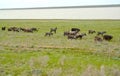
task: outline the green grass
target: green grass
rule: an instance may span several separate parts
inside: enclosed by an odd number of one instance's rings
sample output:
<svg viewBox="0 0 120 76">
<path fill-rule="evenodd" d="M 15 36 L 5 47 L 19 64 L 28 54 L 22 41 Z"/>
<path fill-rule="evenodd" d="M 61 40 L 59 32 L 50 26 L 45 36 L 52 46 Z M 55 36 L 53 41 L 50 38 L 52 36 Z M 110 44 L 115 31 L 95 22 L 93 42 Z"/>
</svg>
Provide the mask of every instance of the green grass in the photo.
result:
<svg viewBox="0 0 120 76">
<path fill-rule="evenodd" d="M 85 20 L 34 20 L 0 20 L 0 28 L 3 26 L 10 27 L 14 26 L 19 27 L 29 28 L 34 27 L 39 28 L 38 32 L 31 33 L 17 32 L 12 32 L 4 31 L 0 30 L 0 75 L 3 76 L 11 75 L 12 76 L 40 76 L 93 76 L 104 76 L 102 75 L 111 76 L 120 75 L 120 25 L 120 21 L 98 20 L 89 20 L 91 21 Z M 96 36 L 96 34 L 90 35 L 88 35 L 81 40 L 69 40 L 65 37 L 63 36 L 63 32 L 65 31 L 69 31 L 72 27 L 76 27 L 81 29 L 81 33 L 87 33 L 89 29 L 99 31 L 107 31 L 107 34 L 109 34 L 113 36 L 113 38 L 110 42 L 104 41 L 100 43 L 95 43 L 94 40 L 94 36 Z M 44 36 L 45 32 L 49 32 L 50 28 L 55 28 L 53 27 L 58 27 L 57 33 L 50 37 L 46 37 Z"/>
<path fill-rule="evenodd" d="M 23 75 L 25 73 L 27 75 L 29 75 L 29 72 L 32 73 L 31 71 L 35 70 L 39 70 L 40 71 L 39 75 L 42 74 L 42 75 L 46 74 L 47 75 L 49 71 L 50 73 L 53 72 L 54 74 L 55 70 L 54 69 L 56 69 L 60 71 L 63 71 L 59 74 L 64 76 L 68 75 L 69 72 L 74 75 L 78 75 L 82 74 L 83 71 L 90 65 L 91 65 L 97 68 L 98 70 L 103 64 L 106 68 L 108 72 L 110 70 L 107 68 L 111 68 L 111 67 L 116 69 L 117 66 L 117 69 L 120 69 L 119 64 L 120 66 L 120 61 L 111 58 L 109 59 L 108 57 L 99 55 L 95 55 L 90 53 L 83 53 L 76 51 L 78 50 L 62 49 L 42 49 L 38 51 L 24 51 L 20 52 L 10 51 L 0 53 L 0 57 L 1 57 L 0 61 L 1 67 L 0 65 L 1 74 L 7 75 L 8 74 L 15 76 L 19 75 Z M 53 69 L 52 71 L 49 70 Z M 61 70 L 58 69 L 62 68 L 61 69 Z M 72 70 L 74 71 L 71 71 Z"/>
</svg>

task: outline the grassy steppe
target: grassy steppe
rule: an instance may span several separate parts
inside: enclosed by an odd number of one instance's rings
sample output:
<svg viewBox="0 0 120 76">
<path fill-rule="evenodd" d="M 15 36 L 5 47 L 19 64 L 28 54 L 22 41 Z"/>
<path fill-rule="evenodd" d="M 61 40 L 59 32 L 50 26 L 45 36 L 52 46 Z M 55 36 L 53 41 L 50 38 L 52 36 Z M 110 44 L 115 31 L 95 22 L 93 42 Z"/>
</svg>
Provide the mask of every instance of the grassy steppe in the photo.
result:
<svg viewBox="0 0 120 76">
<path fill-rule="evenodd" d="M 119 76 L 120 74 L 120 21 L 104 20 L 75 20 L 0 20 L 0 29 L 2 26 L 11 27 L 13 26 L 17 27 L 21 27 L 28 28 L 34 27 L 39 28 L 38 32 L 31 33 L 17 32 L 12 32 L 4 31 L 0 30 L 0 76 L 29 76 L 106 76 Z M 113 36 L 113 38 L 110 42 L 104 41 L 100 43 L 95 43 L 94 40 L 94 36 L 96 36 L 96 34 L 90 35 L 88 35 L 81 40 L 69 40 L 65 37 L 63 36 L 63 32 L 65 31 L 69 31 L 72 27 L 76 27 L 81 29 L 81 33 L 87 33 L 89 29 L 99 31 L 107 31 L 107 34 L 109 34 Z M 44 37 L 45 32 L 49 32 L 49 29 L 54 27 L 58 27 L 57 33 L 50 37 Z"/>
</svg>

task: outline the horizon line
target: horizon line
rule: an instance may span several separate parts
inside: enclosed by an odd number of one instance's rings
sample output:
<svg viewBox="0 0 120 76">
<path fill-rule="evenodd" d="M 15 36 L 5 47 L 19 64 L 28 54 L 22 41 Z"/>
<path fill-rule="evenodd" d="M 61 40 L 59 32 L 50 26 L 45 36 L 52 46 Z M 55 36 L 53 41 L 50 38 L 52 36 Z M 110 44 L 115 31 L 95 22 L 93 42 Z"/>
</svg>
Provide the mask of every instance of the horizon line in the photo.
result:
<svg viewBox="0 0 120 76">
<path fill-rule="evenodd" d="M 120 7 L 120 4 L 108 4 L 106 5 L 86 5 L 82 6 L 84 5 L 80 6 L 61 6 L 47 7 L 34 7 L 20 8 L 0 8 L 0 10 L 23 10 L 36 9 L 58 9 L 67 8 L 65 9 L 70 8 L 94 8 L 107 7 Z"/>
</svg>

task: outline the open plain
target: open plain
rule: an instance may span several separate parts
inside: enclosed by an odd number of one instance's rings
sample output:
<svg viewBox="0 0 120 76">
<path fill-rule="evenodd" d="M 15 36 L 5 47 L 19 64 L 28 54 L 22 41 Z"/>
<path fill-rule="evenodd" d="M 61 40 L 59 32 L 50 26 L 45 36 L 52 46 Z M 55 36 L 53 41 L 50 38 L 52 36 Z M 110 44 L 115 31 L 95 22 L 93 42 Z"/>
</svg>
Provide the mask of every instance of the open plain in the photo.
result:
<svg viewBox="0 0 120 76">
<path fill-rule="evenodd" d="M 0 76 L 119 76 L 120 74 L 120 20 L 0 20 L 0 28 L 5 27 L 7 28 L 4 30 L 0 29 Z M 84 33 L 86 33 L 86 37 L 85 35 L 82 39 L 67 39 L 67 36 L 63 36 L 65 31 L 70 31 L 71 29 L 72 28 L 79 28 L 80 30 L 79 34 Z M 97 41 L 94 40 L 94 39 L 98 32 L 102 32 L 100 31 L 106 31 L 105 35 L 106 34 L 114 37 L 109 41 L 103 40 L 101 42 Z M 28 29 L 31 28 L 35 28 L 39 31 L 28 32 L 24 32 L 20 30 L 18 31 L 8 31 L 8 27 L 9 29 L 11 27 L 24 28 Z M 54 28 L 57 27 L 57 30 L 55 34 L 53 31 L 53 35 L 49 36 L 45 36 L 45 33 L 50 31 L 51 28 Z M 88 34 L 88 30 L 95 30 L 96 32 L 92 34 Z"/>
</svg>

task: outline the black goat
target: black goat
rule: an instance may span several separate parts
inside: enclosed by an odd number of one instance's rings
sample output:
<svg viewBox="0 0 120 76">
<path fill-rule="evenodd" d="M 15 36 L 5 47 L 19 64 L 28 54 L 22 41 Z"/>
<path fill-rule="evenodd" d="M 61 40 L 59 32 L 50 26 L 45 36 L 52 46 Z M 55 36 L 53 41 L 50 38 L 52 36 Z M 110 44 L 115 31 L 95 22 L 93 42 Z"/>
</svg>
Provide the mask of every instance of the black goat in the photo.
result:
<svg viewBox="0 0 120 76">
<path fill-rule="evenodd" d="M 37 28 L 31 28 L 31 30 L 35 31 L 39 31 L 38 30 Z"/>
<path fill-rule="evenodd" d="M 47 32 L 46 31 L 45 36 L 50 36 L 54 34 L 51 32 Z"/>
<path fill-rule="evenodd" d="M 69 31 L 65 31 L 64 34 L 64 36 L 67 36 L 71 33 Z"/>
<path fill-rule="evenodd" d="M 71 28 L 71 31 L 75 31 L 79 32 L 81 30 L 78 28 Z"/>
<path fill-rule="evenodd" d="M 0 28 L 4 31 L 6 28 L 7 27 L 4 27 Z"/>
<path fill-rule="evenodd" d="M 102 37 L 104 33 L 105 35 L 106 31 L 102 31 L 104 32 L 97 32 L 97 35 L 102 35 Z"/>
<path fill-rule="evenodd" d="M 109 41 L 114 37 L 110 35 L 104 35 L 103 38 L 104 40 Z"/>
<path fill-rule="evenodd" d="M 52 32 L 56 33 L 57 29 L 57 27 L 55 28 L 51 28 L 50 30 L 51 34 Z"/>
<path fill-rule="evenodd" d="M 80 34 L 76 35 L 76 39 L 80 38 L 81 39 L 84 37 L 82 36 L 86 36 L 86 33 L 82 33 L 84 34 Z"/>
</svg>

